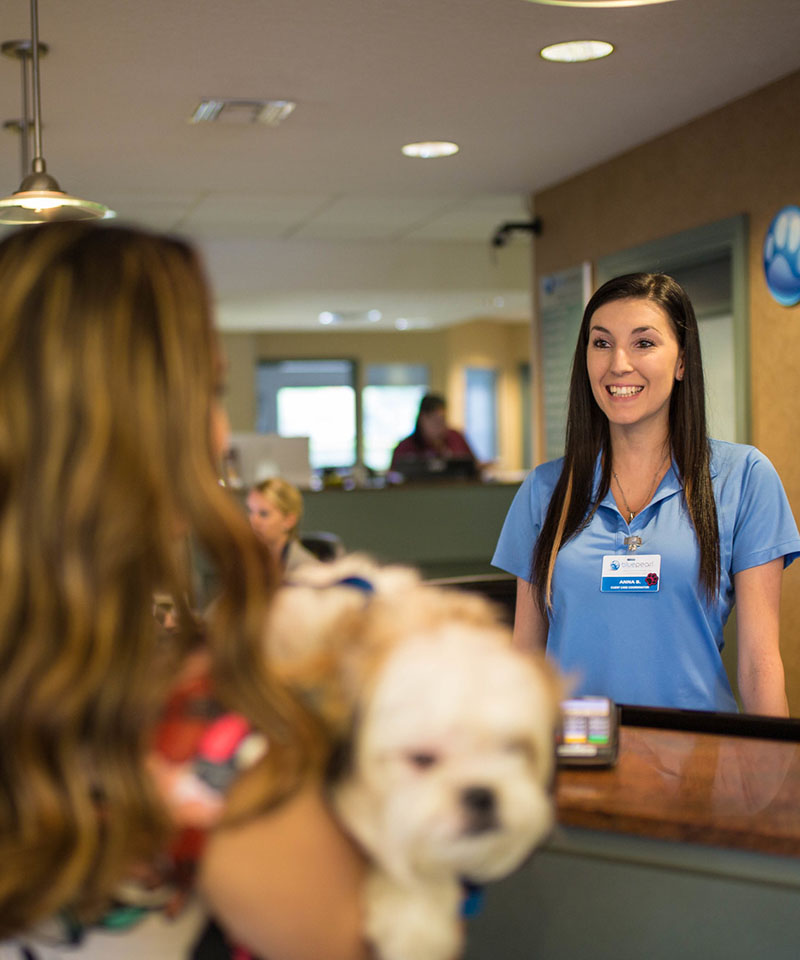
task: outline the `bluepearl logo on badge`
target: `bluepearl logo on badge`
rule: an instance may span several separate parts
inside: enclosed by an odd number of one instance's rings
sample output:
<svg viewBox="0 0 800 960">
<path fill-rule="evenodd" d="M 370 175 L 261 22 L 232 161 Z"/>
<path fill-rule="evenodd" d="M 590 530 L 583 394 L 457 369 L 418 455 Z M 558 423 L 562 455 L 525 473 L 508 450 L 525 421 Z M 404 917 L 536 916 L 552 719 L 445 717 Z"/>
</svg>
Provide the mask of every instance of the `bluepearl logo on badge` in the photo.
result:
<svg viewBox="0 0 800 960">
<path fill-rule="evenodd" d="M 607 555 L 603 557 L 600 590 L 607 593 L 638 592 L 658 593 L 661 580 L 660 573 L 661 555 L 641 555 L 629 556 Z"/>
</svg>

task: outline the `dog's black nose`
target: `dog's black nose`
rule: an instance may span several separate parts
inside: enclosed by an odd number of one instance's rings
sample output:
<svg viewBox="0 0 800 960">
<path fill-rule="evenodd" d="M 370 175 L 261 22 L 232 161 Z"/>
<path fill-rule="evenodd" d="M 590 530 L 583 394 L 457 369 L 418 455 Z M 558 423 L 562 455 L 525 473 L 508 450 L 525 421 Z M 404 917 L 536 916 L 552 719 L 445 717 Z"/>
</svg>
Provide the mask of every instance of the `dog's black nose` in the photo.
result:
<svg viewBox="0 0 800 960">
<path fill-rule="evenodd" d="M 493 809 L 495 801 L 495 797 L 494 793 L 491 789 L 484 787 L 467 787 L 462 792 L 462 802 L 467 809 L 478 812 L 484 813 Z"/>
<path fill-rule="evenodd" d="M 480 832 L 497 827 L 496 802 L 496 797 L 493 790 L 483 786 L 472 786 L 461 790 L 461 803 L 468 816 L 468 832 Z"/>
</svg>

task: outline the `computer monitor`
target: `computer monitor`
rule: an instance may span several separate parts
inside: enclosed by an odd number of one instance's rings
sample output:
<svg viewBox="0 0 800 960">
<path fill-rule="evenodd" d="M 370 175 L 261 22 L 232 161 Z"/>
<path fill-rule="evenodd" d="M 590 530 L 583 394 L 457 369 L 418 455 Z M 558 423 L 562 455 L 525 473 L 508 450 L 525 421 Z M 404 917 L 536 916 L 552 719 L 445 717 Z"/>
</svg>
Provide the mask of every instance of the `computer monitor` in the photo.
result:
<svg viewBox="0 0 800 960">
<path fill-rule="evenodd" d="M 300 489 L 310 489 L 312 474 L 309 455 L 309 437 L 286 437 L 273 433 L 268 434 L 250 433 L 236 433 L 231 435 L 229 446 L 241 483 L 247 488 L 271 477 L 279 476 Z"/>
</svg>

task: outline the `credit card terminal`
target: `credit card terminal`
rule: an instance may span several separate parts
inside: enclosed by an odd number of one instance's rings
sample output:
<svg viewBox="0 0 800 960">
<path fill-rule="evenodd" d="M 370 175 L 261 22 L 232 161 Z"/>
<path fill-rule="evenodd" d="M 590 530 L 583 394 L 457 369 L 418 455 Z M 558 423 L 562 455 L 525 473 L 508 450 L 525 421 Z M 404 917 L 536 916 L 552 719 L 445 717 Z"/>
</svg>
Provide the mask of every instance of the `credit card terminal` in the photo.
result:
<svg viewBox="0 0 800 960">
<path fill-rule="evenodd" d="M 618 753 L 618 707 L 608 697 L 586 696 L 561 701 L 561 723 L 557 734 L 556 751 L 558 766 L 612 766 L 616 761 Z"/>
</svg>

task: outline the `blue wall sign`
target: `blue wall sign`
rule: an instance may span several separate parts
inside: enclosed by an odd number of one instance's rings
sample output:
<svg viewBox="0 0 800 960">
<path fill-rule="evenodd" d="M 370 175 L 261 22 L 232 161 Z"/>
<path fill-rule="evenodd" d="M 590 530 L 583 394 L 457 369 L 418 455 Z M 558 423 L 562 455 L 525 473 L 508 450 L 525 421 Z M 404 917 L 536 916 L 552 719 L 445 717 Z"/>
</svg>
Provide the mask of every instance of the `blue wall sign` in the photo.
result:
<svg viewBox="0 0 800 960">
<path fill-rule="evenodd" d="M 785 306 L 791 306 L 800 302 L 800 207 L 791 205 L 781 209 L 772 221 L 765 237 L 763 256 L 765 278 L 771 294 L 778 303 Z"/>
</svg>

